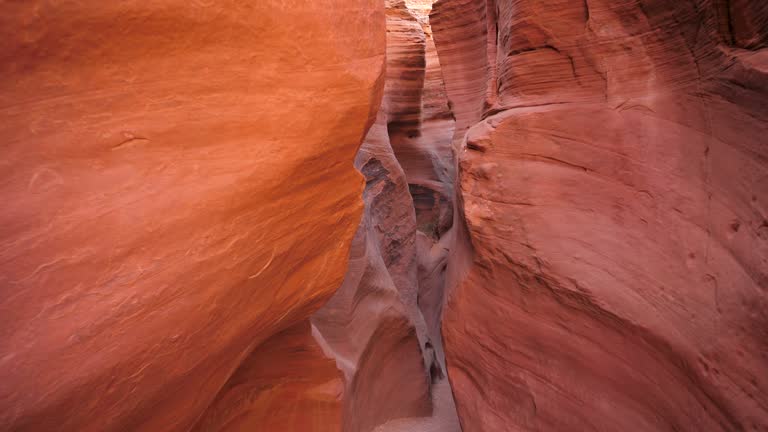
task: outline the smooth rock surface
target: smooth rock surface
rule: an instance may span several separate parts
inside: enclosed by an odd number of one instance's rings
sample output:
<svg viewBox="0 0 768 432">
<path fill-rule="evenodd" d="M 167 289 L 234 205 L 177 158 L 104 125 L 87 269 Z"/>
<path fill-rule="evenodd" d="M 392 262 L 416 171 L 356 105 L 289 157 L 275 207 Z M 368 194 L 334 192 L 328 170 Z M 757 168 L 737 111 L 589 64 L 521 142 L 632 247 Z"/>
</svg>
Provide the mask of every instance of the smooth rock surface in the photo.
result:
<svg viewBox="0 0 768 432">
<path fill-rule="evenodd" d="M 66 2 L 6 2 L 0 20 L 0 135 L 3 141 L 0 193 L 7 205 L 0 218 L 0 429 L 19 431 L 189 430 L 240 365 L 263 340 L 305 319 L 328 299 L 340 284 L 346 268 L 350 241 L 360 220 L 362 180 L 351 162 L 380 104 L 384 76 L 385 24 L 383 4 L 372 0 L 227 1 L 100 2 L 83 0 Z"/>
<path fill-rule="evenodd" d="M 454 143 L 460 147 L 457 236 L 451 247 L 450 294 L 443 324 L 448 369 L 463 431 L 768 431 L 768 155 L 768 52 L 766 48 L 768 9 L 763 2 L 663 1 L 439 0 L 431 20 L 448 93 L 457 121 Z"/>
<path fill-rule="evenodd" d="M 415 238 L 416 230 L 413 206 L 404 175 L 389 145 L 384 113 L 380 112 L 379 119 L 371 129 L 355 162 L 367 179 L 363 196 L 366 207 L 360 227 L 353 242 L 347 275 L 338 291 L 312 318 L 316 336 L 328 356 L 334 359 L 345 378 L 346 388 L 344 396 L 343 432 L 367 432 L 391 419 L 429 416 L 432 411 L 428 370 L 421 340 L 426 338 L 424 321 L 416 305 L 417 275 Z"/>
<path fill-rule="evenodd" d="M 267 431 L 291 431 L 336 432 L 341 430 L 342 397 L 344 388 L 342 377 L 334 361 L 326 356 L 313 337 L 310 323 L 306 320 L 288 329 L 275 335 L 260 345 L 243 361 L 235 374 L 230 378 L 195 426 L 192 432 Z"/>
</svg>

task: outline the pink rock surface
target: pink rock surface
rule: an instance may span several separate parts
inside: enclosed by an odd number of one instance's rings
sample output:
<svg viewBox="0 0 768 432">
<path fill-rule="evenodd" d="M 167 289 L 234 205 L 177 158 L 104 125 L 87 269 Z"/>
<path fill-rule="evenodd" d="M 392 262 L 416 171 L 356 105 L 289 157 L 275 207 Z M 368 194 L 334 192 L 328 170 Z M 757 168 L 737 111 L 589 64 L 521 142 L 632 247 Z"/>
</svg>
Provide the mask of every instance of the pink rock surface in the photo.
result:
<svg viewBox="0 0 768 432">
<path fill-rule="evenodd" d="M 328 356 L 334 359 L 345 378 L 343 432 L 367 432 L 391 419 L 429 416 L 432 412 L 429 375 L 422 349 L 426 337 L 423 319 L 416 305 L 417 276 L 415 239 L 416 229 L 413 205 L 403 173 L 389 146 L 384 113 L 379 113 L 379 119 L 371 129 L 355 162 L 366 178 L 366 188 L 363 195 L 366 207 L 361 224 L 352 245 L 347 275 L 338 291 L 312 318 L 316 336 Z"/>
<path fill-rule="evenodd" d="M 457 120 L 456 144 L 461 146 L 458 191 L 459 208 L 457 237 L 453 246 L 451 292 L 443 324 L 448 370 L 464 431 L 707 431 L 768 430 L 768 203 L 768 105 L 767 7 L 761 2 L 715 2 L 503 0 L 494 1 L 442 0 L 435 5 L 432 23 L 448 92 Z"/>
<path fill-rule="evenodd" d="M 439 270 L 424 278 L 424 263 L 438 269 L 437 258 L 431 258 L 428 253 L 433 241 L 419 231 L 418 219 L 421 213 L 411 180 L 415 178 L 438 184 L 434 163 L 440 142 L 423 141 L 425 120 L 433 121 L 441 116 L 439 109 L 447 110 L 446 100 L 433 95 L 427 100 L 425 94 L 440 94 L 438 89 L 426 85 L 425 77 L 429 71 L 432 82 L 439 82 L 439 63 L 428 70 L 425 65 L 425 34 L 421 23 L 401 0 L 387 4 L 387 80 L 383 102 L 376 122 L 370 130 L 357 156 L 355 164 L 366 178 L 364 217 L 352 245 L 349 268 L 343 284 L 334 296 L 312 319 L 316 336 L 328 355 L 335 359 L 345 378 L 343 425 L 344 432 L 369 432 L 373 430 L 408 431 L 414 425 L 442 425 L 444 432 L 458 431 L 458 420 L 445 376 L 438 324 L 427 325 L 425 317 L 439 320 L 443 289 Z M 422 186 L 431 201 L 428 217 L 438 217 L 436 191 Z M 443 147 L 450 153 L 450 129 L 444 130 L 432 130 L 444 137 Z M 424 143 L 432 143 L 434 148 L 425 148 Z"/>
<path fill-rule="evenodd" d="M 20 431 L 189 430 L 245 358 L 272 334 L 305 319 L 335 292 L 345 272 L 349 245 L 360 218 L 363 180 L 350 163 L 379 105 L 382 90 L 385 38 L 383 5 L 373 0 L 331 1 L 225 1 L 100 2 L 81 0 L 66 2 L 31 1 L 6 3 L 0 21 L 0 135 L 3 140 L 0 193 L 7 205 L 0 216 L 0 430 Z"/>
</svg>

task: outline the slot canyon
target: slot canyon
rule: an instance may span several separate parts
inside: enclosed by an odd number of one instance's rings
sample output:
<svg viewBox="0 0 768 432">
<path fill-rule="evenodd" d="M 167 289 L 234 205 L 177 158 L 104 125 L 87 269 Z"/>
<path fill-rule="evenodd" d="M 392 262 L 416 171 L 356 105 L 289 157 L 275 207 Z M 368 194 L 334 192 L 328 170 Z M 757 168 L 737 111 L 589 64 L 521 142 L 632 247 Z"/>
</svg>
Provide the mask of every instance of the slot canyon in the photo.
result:
<svg viewBox="0 0 768 432">
<path fill-rule="evenodd" d="M 341 432 L 737 432 L 768 432 L 768 2 L 761 0 L 132 0 L 6 1 L 0 19 L 0 136 L 2 143 L 0 194 L 6 204 L 0 215 L 0 431 Z"/>
</svg>

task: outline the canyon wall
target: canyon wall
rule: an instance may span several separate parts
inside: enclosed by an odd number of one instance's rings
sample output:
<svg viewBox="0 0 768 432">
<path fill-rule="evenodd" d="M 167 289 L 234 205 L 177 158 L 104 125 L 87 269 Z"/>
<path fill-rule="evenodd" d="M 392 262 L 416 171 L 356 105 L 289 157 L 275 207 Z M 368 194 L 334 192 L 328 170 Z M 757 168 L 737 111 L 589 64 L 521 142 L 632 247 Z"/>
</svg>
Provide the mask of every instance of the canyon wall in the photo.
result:
<svg viewBox="0 0 768 432">
<path fill-rule="evenodd" d="M 386 2 L 386 69 L 384 95 L 376 117 L 353 163 L 365 177 L 363 216 L 351 246 L 347 274 L 335 295 L 307 321 L 272 337 L 244 361 L 197 424 L 197 431 L 280 430 L 342 431 L 346 432 L 459 431 L 458 420 L 446 377 L 439 325 L 442 304 L 445 251 L 431 255 L 440 233 L 450 227 L 450 186 L 451 136 L 450 117 L 435 50 L 428 33 L 428 9 L 413 12 L 400 0 Z M 428 202 L 427 206 L 414 206 L 414 195 L 419 203 Z M 414 194 L 416 185 L 423 194 Z"/>
<path fill-rule="evenodd" d="M 242 389 L 249 410 L 285 415 L 264 426 L 269 430 L 304 430 L 304 424 L 341 421 L 336 409 L 340 380 L 311 337 L 308 317 L 334 293 L 345 274 L 350 242 L 361 217 L 363 180 L 351 162 L 380 104 L 384 81 L 385 20 L 383 4 L 372 0 L 225 1 L 100 2 L 80 0 L 68 2 L 6 2 L 0 21 L 0 109 L 3 150 L 0 194 L 7 205 L 0 217 L 0 430 L 29 431 L 188 430 L 222 391 L 197 429 L 206 429 L 220 421 L 249 426 L 248 420 L 226 417 L 244 406 L 234 404 L 219 412 L 221 398 L 239 401 L 229 390 Z M 301 382 L 285 375 L 303 367 L 312 373 Z M 293 358 L 296 349 L 306 349 L 306 359 Z M 243 379 L 256 387 L 238 386 Z"/>
<path fill-rule="evenodd" d="M 4 140 L 0 192 L 7 204 L 0 220 L 0 431 L 70 430 L 395 432 L 596 431 L 768 431 L 768 3 L 755 0 L 439 0 L 431 12 L 432 0 L 357 0 L 96 2 L 79 0 L 10 2 L 0 17 L 0 136 Z"/>
<path fill-rule="evenodd" d="M 431 21 L 447 91 L 456 119 L 455 147 L 459 155 L 457 190 L 456 239 L 452 246 L 449 297 L 442 326 L 449 372 L 463 431 L 768 431 L 768 147 L 768 4 L 759 1 L 565 0 L 440 0 L 434 5 Z"/>
<path fill-rule="evenodd" d="M 391 419 L 430 416 L 432 412 L 430 380 L 422 350 L 427 342 L 423 319 L 416 307 L 417 276 L 416 271 L 415 219 L 412 202 L 402 170 L 390 148 L 385 121 L 386 115 L 382 112 L 366 138 L 356 160 L 356 165 L 366 177 L 366 186 L 364 194 L 365 210 L 362 223 L 353 242 L 348 272 L 342 285 L 334 296 L 312 319 L 317 338 L 343 374 L 346 385 L 344 396 L 344 432 L 367 432 Z"/>
<path fill-rule="evenodd" d="M 445 375 L 439 328 L 427 325 L 426 317 L 438 316 L 442 301 L 442 284 L 428 283 L 440 277 L 425 274 L 425 267 L 432 271 L 437 259 L 422 255 L 434 244 L 422 231 L 419 218 L 425 211 L 429 220 L 447 219 L 435 196 L 446 196 L 439 174 L 446 161 L 450 161 L 450 129 L 446 146 L 434 138 L 444 131 L 434 127 L 431 135 L 425 132 L 425 124 L 440 120 L 435 111 L 440 109 L 439 96 L 442 83 L 434 54 L 432 68 L 428 68 L 427 57 L 426 13 L 417 17 L 402 0 L 387 1 L 387 69 L 384 96 L 376 122 L 370 130 L 355 160 L 355 165 L 367 179 L 363 197 L 365 208 L 363 218 L 352 245 L 348 272 L 342 285 L 332 299 L 312 317 L 314 335 L 328 356 L 334 359 L 344 378 L 342 430 L 346 432 L 389 432 L 413 430 L 458 431 L 458 419 Z M 415 185 L 421 186 L 431 203 L 423 212 L 414 202 L 420 198 L 413 194 Z M 422 300 L 424 288 L 434 303 L 425 304 Z M 449 150 L 447 159 L 438 149 Z M 423 147 L 425 142 L 433 144 L 432 149 Z"/>
<path fill-rule="evenodd" d="M 341 431 L 343 382 L 335 362 L 327 357 L 313 337 L 309 320 L 305 320 L 272 336 L 261 344 L 244 360 L 222 388 L 194 426 L 192 432 L 287 431 L 336 432 Z"/>
</svg>

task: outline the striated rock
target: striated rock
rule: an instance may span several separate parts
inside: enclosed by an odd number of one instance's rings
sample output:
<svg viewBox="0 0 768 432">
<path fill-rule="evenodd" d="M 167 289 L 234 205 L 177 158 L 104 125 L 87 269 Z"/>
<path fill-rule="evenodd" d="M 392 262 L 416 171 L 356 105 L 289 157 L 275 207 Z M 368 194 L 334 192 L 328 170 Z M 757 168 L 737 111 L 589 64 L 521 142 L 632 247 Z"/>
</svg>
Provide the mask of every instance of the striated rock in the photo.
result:
<svg viewBox="0 0 768 432">
<path fill-rule="evenodd" d="M 431 137 L 447 137 L 446 142 L 427 141 L 433 148 L 425 147 L 424 134 L 426 122 L 452 121 L 439 110 L 447 108 L 444 92 L 441 106 L 438 89 L 424 83 L 429 71 L 430 82 L 441 83 L 438 66 L 433 63 L 431 70 L 425 68 L 425 35 L 422 24 L 401 0 L 387 4 L 387 80 L 383 102 L 377 120 L 363 143 L 355 163 L 366 178 L 364 217 L 352 245 L 349 268 L 343 284 L 334 296 L 312 319 L 316 337 L 330 357 L 335 359 L 345 378 L 342 430 L 358 432 L 408 430 L 417 426 L 423 430 L 457 431 L 459 426 L 450 389 L 446 381 L 439 326 L 424 319 L 438 320 L 443 298 L 441 274 L 435 270 L 425 283 L 424 263 L 436 268 L 438 259 L 446 260 L 444 251 L 439 259 L 429 256 L 429 249 L 434 241 L 421 232 L 420 217 L 448 219 L 448 227 L 452 221 L 439 206 L 442 188 L 438 180 L 435 162 L 444 163 L 437 149 L 450 151 L 450 130 L 444 131 L 433 128 Z M 422 213 L 420 205 L 424 195 L 432 200 Z M 426 191 L 423 196 L 413 192 L 418 186 Z M 424 292 L 432 304 L 425 303 Z M 435 189 L 427 188 L 424 184 L 434 185 Z M 442 197 L 443 207 L 449 202 Z"/>
<path fill-rule="evenodd" d="M 421 359 L 418 340 L 413 326 L 401 317 L 389 317 L 381 320 L 376 330 L 371 336 L 370 342 L 362 354 L 358 372 L 350 384 L 350 397 L 345 399 L 345 414 L 343 431 L 370 431 L 392 419 L 429 417 L 432 413 L 432 402 L 429 388 Z"/>
<path fill-rule="evenodd" d="M 453 120 L 448 104 L 439 63 L 432 38 L 428 18 L 424 9 L 409 10 L 402 1 L 393 1 L 388 7 L 387 87 L 385 93 L 386 102 L 382 108 L 387 113 L 387 126 L 392 148 L 405 173 L 416 203 L 420 229 L 430 235 L 437 236 L 449 228 L 453 218 L 445 215 L 438 221 L 439 213 L 438 198 L 447 203 L 452 195 L 453 169 L 450 141 L 452 134 Z M 422 196 L 427 201 L 436 203 L 433 209 L 429 204 L 425 207 L 420 204 Z M 420 210 L 425 210 L 424 216 L 434 216 L 435 220 L 423 218 Z M 428 230 L 426 224 L 435 225 Z"/>
<path fill-rule="evenodd" d="M 481 119 L 484 113 L 496 101 L 496 91 L 495 62 L 488 60 L 495 57 L 496 44 L 495 39 L 496 24 L 493 15 L 486 15 L 486 2 L 478 0 L 441 0 L 436 2 L 430 14 L 430 21 L 452 114 L 456 120 L 454 139 L 460 140 L 468 128 Z M 488 13 L 495 13 L 495 8 L 491 8 Z M 460 147 L 458 142 L 453 146 Z"/>
<path fill-rule="evenodd" d="M 385 102 L 381 108 L 386 114 L 387 130 L 392 148 L 399 163 L 406 173 L 429 173 L 433 168 L 420 143 L 422 116 L 422 99 L 425 77 L 425 35 L 420 23 L 402 0 L 387 0 L 387 78 L 385 88 Z"/>
<path fill-rule="evenodd" d="M 326 357 L 312 336 L 311 327 L 307 320 L 271 337 L 263 343 L 246 358 L 218 394 L 214 402 L 210 405 L 193 430 L 197 432 L 211 431 L 215 432 L 238 431 L 317 431 L 338 432 L 341 427 L 341 402 L 343 390 L 343 381 L 334 361 Z"/>
<path fill-rule="evenodd" d="M 388 82 L 383 109 L 388 115 L 388 130 L 394 152 L 404 171 L 416 216 L 416 255 L 418 263 L 418 306 L 425 319 L 430 339 L 430 349 L 434 349 L 436 359 L 442 359 L 442 339 L 439 328 L 442 310 L 448 242 L 444 237 L 453 225 L 453 184 L 455 179 L 454 156 L 451 144 L 454 122 L 445 90 L 442 72 L 432 35 L 429 14 L 432 2 L 428 0 L 409 0 L 404 3 L 395 1 L 388 7 Z M 402 80 L 413 77 L 422 86 L 417 89 L 410 80 Z M 398 120 L 404 117 L 409 119 L 410 123 Z M 441 375 L 442 371 L 436 368 L 435 373 Z M 407 48 L 415 44 L 419 49 Z M 409 104 L 402 104 L 402 100 L 408 100 Z"/>
<path fill-rule="evenodd" d="M 453 203 L 455 175 L 455 155 L 451 144 L 455 121 L 448 102 L 442 71 L 433 38 L 429 17 L 431 1 L 411 0 L 411 6 L 425 33 L 425 77 L 421 110 L 421 133 L 419 139 L 419 147 L 430 161 L 431 169 L 424 172 L 408 172 L 410 193 L 413 197 L 418 229 L 417 245 L 419 265 L 419 307 L 423 314 L 439 359 L 443 359 L 440 325 L 444 300 L 445 275 L 450 238 L 447 234 L 453 226 Z M 443 371 L 435 371 L 439 376 Z"/>
<path fill-rule="evenodd" d="M 457 229 L 451 256 L 450 295 L 443 322 L 448 371 L 464 431 L 551 430 L 715 431 L 768 430 L 768 206 L 768 143 L 768 54 L 765 50 L 767 9 L 762 2 L 563 1 L 503 0 L 494 1 L 440 0 L 430 16 L 447 89 L 457 121 L 454 143 L 460 146 Z"/>
<path fill-rule="evenodd" d="M 384 9 L 373 0 L 332 1 L 246 2 L 218 0 L 202 2 L 78 2 L 27 1 L 6 4 L 0 22 L 0 109 L 3 150 L 0 194 L 8 204 L 0 216 L 0 429 L 18 431 L 189 430 L 223 387 L 225 397 L 241 378 L 255 371 L 260 379 L 280 378 L 281 370 L 263 371 L 256 366 L 265 360 L 258 346 L 274 334 L 307 319 L 338 287 L 345 271 L 349 244 L 360 217 L 362 180 L 350 163 L 379 105 L 383 83 Z M 263 403 L 306 401 L 294 393 L 308 388 L 298 383 L 268 392 Z M 271 340 L 272 364 L 287 361 L 292 339 Z M 309 399 L 331 404 L 326 391 L 310 390 Z M 283 411 L 287 417 L 310 407 L 303 403 Z M 279 425 L 306 425 L 305 420 L 282 418 Z M 249 400 L 248 410 L 269 409 Z"/>
<path fill-rule="evenodd" d="M 366 207 L 360 227 L 353 242 L 348 269 L 344 282 L 333 297 L 312 319 L 316 335 L 329 357 L 333 357 L 345 377 L 346 387 L 344 401 L 343 430 L 347 432 L 367 432 L 391 419 L 429 416 L 432 410 L 428 377 L 419 337 L 426 338 L 423 320 L 416 306 L 417 278 L 414 211 L 404 175 L 389 145 L 384 113 L 380 113 L 378 121 L 371 129 L 356 159 L 356 165 L 366 177 L 366 187 L 363 196 Z"/>
</svg>

